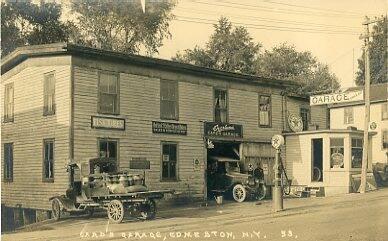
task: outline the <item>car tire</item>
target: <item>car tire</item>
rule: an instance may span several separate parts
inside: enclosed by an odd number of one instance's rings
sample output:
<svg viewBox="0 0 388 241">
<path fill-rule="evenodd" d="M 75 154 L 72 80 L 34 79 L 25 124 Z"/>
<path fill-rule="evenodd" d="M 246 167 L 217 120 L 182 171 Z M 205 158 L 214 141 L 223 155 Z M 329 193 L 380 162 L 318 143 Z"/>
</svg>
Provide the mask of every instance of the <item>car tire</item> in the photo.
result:
<svg viewBox="0 0 388 241">
<path fill-rule="evenodd" d="M 245 187 L 240 184 L 236 184 L 233 188 L 232 193 L 233 197 L 236 202 L 242 202 L 246 199 L 247 193 Z"/>
<path fill-rule="evenodd" d="M 61 220 L 60 219 L 62 215 L 62 209 L 60 203 L 60 201 L 56 198 L 52 200 L 52 216 L 55 221 Z"/>
<path fill-rule="evenodd" d="M 256 196 L 256 200 L 262 200 L 266 197 L 267 191 L 266 185 L 265 184 L 261 184 L 258 189 L 257 192 Z"/>
</svg>

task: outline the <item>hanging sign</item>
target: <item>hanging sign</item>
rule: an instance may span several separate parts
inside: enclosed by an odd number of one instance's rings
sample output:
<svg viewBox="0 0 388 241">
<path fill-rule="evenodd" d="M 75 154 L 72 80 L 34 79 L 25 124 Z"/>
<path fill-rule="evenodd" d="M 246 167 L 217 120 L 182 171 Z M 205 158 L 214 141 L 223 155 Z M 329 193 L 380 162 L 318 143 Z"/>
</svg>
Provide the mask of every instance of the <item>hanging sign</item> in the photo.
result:
<svg viewBox="0 0 388 241">
<path fill-rule="evenodd" d="M 280 147 L 284 145 L 285 141 L 283 136 L 281 135 L 274 135 L 271 140 L 272 145 L 275 149 L 279 149 Z"/>
<path fill-rule="evenodd" d="M 205 122 L 204 126 L 205 136 L 218 137 L 227 137 L 242 138 L 243 136 L 243 130 L 242 125 L 234 124 L 221 123 L 211 122 Z"/>
<path fill-rule="evenodd" d="M 294 114 L 290 114 L 288 117 L 288 122 L 290 129 L 294 132 L 301 132 L 303 129 L 303 122 L 301 117 Z"/>
<path fill-rule="evenodd" d="M 349 91 L 341 93 L 337 93 L 320 95 L 310 96 L 310 106 L 319 105 L 342 103 L 356 101 L 360 101 L 364 99 L 363 90 L 355 90 L 353 91 Z"/>
</svg>

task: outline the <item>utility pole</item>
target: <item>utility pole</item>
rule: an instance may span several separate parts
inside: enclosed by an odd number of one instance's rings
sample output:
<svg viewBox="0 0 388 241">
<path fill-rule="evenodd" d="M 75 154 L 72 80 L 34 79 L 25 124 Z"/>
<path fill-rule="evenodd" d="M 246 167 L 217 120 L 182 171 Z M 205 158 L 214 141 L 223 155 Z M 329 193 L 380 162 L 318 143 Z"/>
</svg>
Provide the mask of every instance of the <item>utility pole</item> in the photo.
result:
<svg viewBox="0 0 388 241">
<path fill-rule="evenodd" d="M 366 184 L 368 161 L 369 132 L 370 112 L 370 75 L 369 52 L 369 24 L 372 23 L 367 16 L 363 24 L 365 27 L 365 35 L 361 36 L 364 40 L 364 53 L 365 75 L 364 91 L 365 95 L 365 114 L 364 125 L 363 148 L 362 165 L 361 176 L 361 181 L 359 191 L 361 193 L 366 193 Z"/>
</svg>

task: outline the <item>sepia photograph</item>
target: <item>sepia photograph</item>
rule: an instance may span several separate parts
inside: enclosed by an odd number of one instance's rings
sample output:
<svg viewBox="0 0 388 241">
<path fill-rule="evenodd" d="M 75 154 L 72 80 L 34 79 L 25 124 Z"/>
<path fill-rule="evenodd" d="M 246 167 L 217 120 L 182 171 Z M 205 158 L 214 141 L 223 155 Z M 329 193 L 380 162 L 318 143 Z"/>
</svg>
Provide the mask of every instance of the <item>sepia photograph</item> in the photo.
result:
<svg viewBox="0 0 388 241">
<path fill-rule="evenodd" d="M 1 89 L 0 93 L 1 139 L 1 241 L 135 240 L 176 241 L 196 240 L 341 241 L 388 241 L 388 0 L 70 0 L 1 0 Z"/>
</svg>

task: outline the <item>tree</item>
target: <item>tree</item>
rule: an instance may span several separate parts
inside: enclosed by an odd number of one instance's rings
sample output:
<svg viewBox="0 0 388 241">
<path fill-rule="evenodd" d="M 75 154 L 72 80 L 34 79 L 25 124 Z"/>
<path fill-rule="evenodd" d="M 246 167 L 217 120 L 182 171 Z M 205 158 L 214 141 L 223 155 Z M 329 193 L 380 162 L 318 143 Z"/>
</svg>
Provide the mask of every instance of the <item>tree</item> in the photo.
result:
<svg viewBox="0 0 388 241">
<path fill-rule="evenodd" d="M 214 25 L 215 30 L 204 48 L 197 46 L 192 49 L 187 49 L 182 53 L 178 52 L 172 59 L 176 61 L 192 64 L 205 67 L 234 72 L 249 74 L 253 74 L 255 72 L 254 67 L 254 63 L 259 51 L 261 45 L 253 42 L 246 28 L 242 27 L 237 27 L 233 28 L 231 22 L 226 18 L 223 17 L 219 19 L 218 23 Z"/>
<path fill-rule="evenodd" d="M 256 74 L 262 76 L 279 79 L 292 80 L 301 84 L 301 87 L 291 90 L 295 93 L 304 95 L 310 93 L 321 93 L 339 90 L 340 85 L 336 76 L 332 73 L 330 71 L 327 65 L 320 63 L 309 51 L 298 52 L 294 46 L 290 46 L 282 43 L 280 46 L 276 46 L 270 50 L 266 50 L 256 61 Z"/>
<path fill-rule="evenodd" d="M 79 36 L 73 41 L 89 46 L 127 53 L 138 53 L 142 48 L 145 49 L 147 54 L 157 53 L 162 44 L 163 39 L 171 36 L 169 29 L 169 23 L 173 16 L 171 12 L 174 6 L 173 1 L 147 1 L 145 14 L 141 8 L 140 1 L 117 1 L 95 0 L 73 0 L 71 5 L 72 11 L 75 15 L 77 21 L 76 25 L 79 31 Z"/>
<path fill-rule="evenodd" d="M 372 37 L 370 43 L 369 55 L 370 61 L 370 70 L 371 84 L 384 83 L 388 82 L 388 75 L 387 70 L 388 66 L 387 59 L 388 58 L 387 51 L 387 31 L 388 25 L 387 18 L 381 17 L 377 23 L 373 27 L 371 33 Z M 364 85 L 365 79 L 365 63 L 364 59 L 365 57 L 364 52 L 358 60 L 358 68 L 357 75 L 355 81 L 357 85 Z"/>
<path fill-rule="evenodd" d="M 17 47 L 25 45 L 45 44 L 50 43 L 66 41 L 68 40 L 68 23 L 62 23 L 60 20 L 62 9 L 61 5 L 54 2 L 46 2 L 42 1 L 38 4 L 34 4 L 29 0 L 24 1 L 6 1 L 1 3 L 1 55 L 4 56 L 12 51 Z"/>
</svg>

